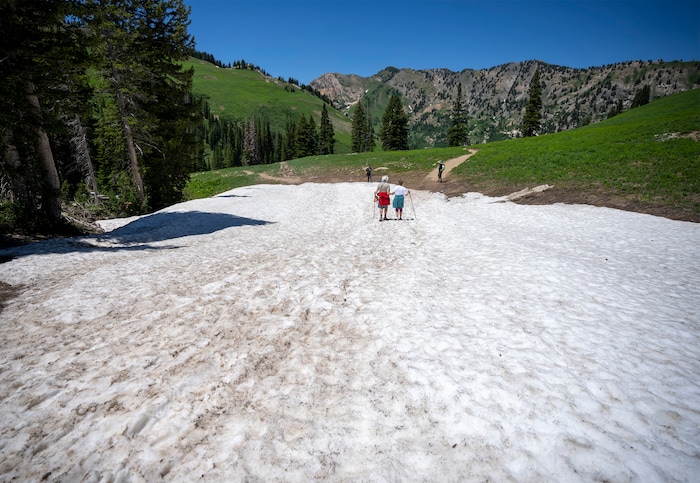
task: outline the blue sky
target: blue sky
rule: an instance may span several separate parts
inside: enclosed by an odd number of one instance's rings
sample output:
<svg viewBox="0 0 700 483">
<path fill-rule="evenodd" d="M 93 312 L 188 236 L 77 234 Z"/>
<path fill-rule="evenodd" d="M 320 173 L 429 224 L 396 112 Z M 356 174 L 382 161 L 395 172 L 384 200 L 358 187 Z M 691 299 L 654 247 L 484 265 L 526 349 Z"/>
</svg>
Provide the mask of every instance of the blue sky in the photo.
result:
<svg viewBox="0 0 700 483">
<path fill-rule="evenodd" d="M 183 0 L 191 9 L 190 33 L 195 37 L 198 50 L 210 53 L 225 63 L 243 59 L 262 68 L 274 77 L 293 77 L 305 85 L 328 71 L 369 77 L 388 66 L 414 69 L 447 68 L 454 71 L 465 69 L 484 69 L 506 63 L 535 59 L 562 66 L 582 68 L 632 60 L 700 60 L 700 1 L 578 0 L 431 0 L 326 0 L 322 1 L 228 0 Z"/>
</svg>

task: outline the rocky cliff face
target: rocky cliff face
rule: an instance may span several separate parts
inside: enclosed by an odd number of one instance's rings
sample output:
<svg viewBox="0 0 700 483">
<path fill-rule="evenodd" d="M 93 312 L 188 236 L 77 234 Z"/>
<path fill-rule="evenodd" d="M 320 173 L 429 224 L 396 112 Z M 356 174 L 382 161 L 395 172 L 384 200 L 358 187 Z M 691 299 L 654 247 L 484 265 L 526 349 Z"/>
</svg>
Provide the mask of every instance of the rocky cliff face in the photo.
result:
<svg viewBox="0 0 700 483">
<path fill-rule="evenodd" d="M 370 77 L 328 73 L 311 82 L 311 86 L 332 100 L 335 107 L 351 116 L 357 103 L 361 101 L 369 108 L 375 126 L 379 126 L 388 100 L 394 92 L 403 99 L 411 124 L 410 146 L 414 148 L 445 145 L 449 118 L 456 96 L 458 84 L 462 84 L 463 100 L 469 121 L 469 142 L 473 144 L 519 136 L 530 81 L 536 69 L 540 69 L 543 105 L 541 134 L 567 130 L 606 118 L 621 100 L 624 111 L 629 108 L 636 93 L 646 85 L 650 87 L 652 99 L 700 87 L 700 62 L 634 61 L 584 69 L 576 69 L 532 61 L 509 63 L 483 70 L 466 69 L 459 72 L 442 69 L 420 70 L 387 68 Z"/>
</svg>

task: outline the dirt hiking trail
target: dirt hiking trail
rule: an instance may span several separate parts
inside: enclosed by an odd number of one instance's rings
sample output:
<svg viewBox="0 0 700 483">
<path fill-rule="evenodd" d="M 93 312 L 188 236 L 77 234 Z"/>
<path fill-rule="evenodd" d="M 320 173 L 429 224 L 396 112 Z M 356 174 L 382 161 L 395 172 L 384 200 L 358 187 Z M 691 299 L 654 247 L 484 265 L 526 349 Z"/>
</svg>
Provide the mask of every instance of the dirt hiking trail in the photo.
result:
<svg viewBox="0 0 700 483">
<path fill-rule="evenodd" d="M 468 154 L 467 154 L 445 161 L 445 168 L 442 175 L 443 181 L 448 177 L 450 172 L 456 167 L 478 152 L 478 150 L 474 149 L 470 149 Z M 434 180 L 438 180 L 438 167 L 434 168 L 425 178 L 426 181 Z"/>
</svg>

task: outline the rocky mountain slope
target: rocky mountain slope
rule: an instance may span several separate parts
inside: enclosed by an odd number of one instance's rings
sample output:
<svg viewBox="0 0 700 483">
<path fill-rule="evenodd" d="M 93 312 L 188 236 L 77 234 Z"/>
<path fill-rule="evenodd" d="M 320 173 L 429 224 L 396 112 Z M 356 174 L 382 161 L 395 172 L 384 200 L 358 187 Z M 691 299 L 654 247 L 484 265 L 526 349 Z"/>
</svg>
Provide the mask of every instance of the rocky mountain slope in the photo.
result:
<svg viewBox="0 0 700 483">
<path fill-rule="evenodd" d="M 469 121 L 469 143 L 474 144 L 520 136 L 521 121 L 528 95 L 529 84 L 536 69 L 540 69 L 543 105 L 541 134 L 566 130 L 604 119 L 622 102 L 623 110 L 629 109 L 635 94 L 647 84 L 650 89 L 652 99 L 700 87 L 700 61 L 687 62 L 633 61 L 583 69 L 578 69 L 548 64 L 540 61 L 532 60 L 505 64 L 483 70 L 466 69 L 456 73 L 447 69 L 414 70 L 389 67 L 370 77 L 332 73 L 324 74 L 309 84 L 330 99 L 335 107 L 351 117 L 357 102 L 363 102 L 370 112 L 375 128 L 379 127 L 386 104 L 393 93 L 399 93 L 409 114 L 410 130 L 409 145 L 413 148 L 445 146 L 449 118 L 456 96 L 458 84 L 462 84 L 463 99 Z"/>
</svg>

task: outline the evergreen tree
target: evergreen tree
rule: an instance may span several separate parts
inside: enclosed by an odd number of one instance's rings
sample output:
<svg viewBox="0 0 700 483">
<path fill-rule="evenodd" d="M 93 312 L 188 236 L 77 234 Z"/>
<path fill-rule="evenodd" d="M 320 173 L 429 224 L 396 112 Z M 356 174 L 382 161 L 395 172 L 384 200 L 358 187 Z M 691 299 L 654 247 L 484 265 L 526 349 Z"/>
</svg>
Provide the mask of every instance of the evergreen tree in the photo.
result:
<svg viewBox="0 0 700 483">
<path fill-rule="evenodd" d="M 0 43 L 2 51 L 0 65 L 0 171 L 10 182 L 13 198 L 22 208 L 32 212 L 39 201 L 44 216 L 55 221 L 60 219 L 61 211 L 59 163 L 55 159 L 53 142 L 57 136 L 66 135 L 64 120 L 74 119 L 84 101 L 85 36 L 75 18 L 74 4 L 65 0 L 0 0 Z"/>
<path fill-rule="evenodd" d="M 282 159 L 285 160 L 293 159 L 296 155 L 296 135 L 297 123 L 288 115 L 286 119 L 286 124 L 285 135 L 283 145 L 284 146 L 282 155 Z"/>
<path fill-rule="evenodd" d="M 385 151 L 396 150 L 404 150 L 408 149 L 408 117 L 404 110 L 402 103 L 398 95 L 394 94 L 390 99 L 382 119 L 382 125 L 381 134 L 382 146 Z"/>
<path fill-rule="evenodd" d="M 306 140 L 307 144 L 307 156 L 315 155 L 319 155 L 319 136 L 318 131 L 315 120 L 310 113 L 309 120 L 307 130 Z"/>
<path fill-rule="evenodd" d="M 319 146 L 320 144 L 319 154 L 323 155 L 328 154 L 334 154 L 334 147 L 335 143 L 333 126 L 329 118 L 328 112 L 325 103 L 322 109 L 319 136 Z"/>
<path fill-rule="evenodd" d="M 355 110 L 352 121 L 351 136 L 351 151 L 357 153 L 368 151 L 367 147 L 368 129 L 368 122 L 362 102 L 359 102 Z"/>
<path fill-rule="evenodd" d="M 367 127 L 365 132 L 364 151 L 367 152 L 373 152 L 375 145 L 375 136 L 374 129 L 372 123 L 371 114 L 369 104 L 369 100 L 367 100 L 367 111 L 366 109 Z"/>
<path fill-rule="evenodd" d="M 140 83 L 140 89 L 145 97 L 143 105 L 153 123 L 152 130 L 138 130 L 149 134 L 142 143 L 145 192 L 147 196 L 149 209 L 159 209 L 182 200 L 182 193 L 189 178 L 190 167 L 198 152 L 203 149 L 202 143 L 196 138 L 196 126 L 202 122 L 201 102 L 194 100 L 191 94 L 194 69 L 184 70 L 179 62 L 187 59 L 194 50 L 194 41 L 187 31 L 190 9 L 180 0 L 141 0 L 143 10 L 138 16 L 139 34 L 136 45 L 141 52 L 150 49 L 146 58 L 148 63 L 147 76 Z"/>
<path fill-rule="evenodd" d="M 260 164 L 260 154 L 258 148 L 257 133 L 255 127 L 255 122 L 252 120 L 247 120 L 244 125 L 244 142 L 243 149 L 244 165 L 248 166 Z"/>
<path fill-rule="evenodd" d="M 523 129 L 522 127 L 523 136 L 528 137 L 535 136 L 540 128 L 542 101 L 541 97 L 542 93 L 539 68 L 537 68 L 530 83 L 528 94 L 529 97 L 525 109 L 525 113 L 523 117 Z"/>
<path fill-rule="evenodd" d="M 621 99 L 619 99 L 617 103 L 608 111 L 607 118 L 611 118 L 619 114 L 623 111 L 623 104 Z"/>
<path fill-rule="evenodd" d="M 229 136 L 229 143 L 231 143 L 233 147 L 233 162 L 232 166 L 243 166 L 243 153 L 244 135 L 242 125 L 238 122 L 230 122 L 232 136 Z"/>
<path fill-rule="evenodd" d="M 462 97 L 462 84 L 458 83 L 457 96 L 454 103 L 450 120 L 451 122 L 448 131 L 448 146 L 461 146 L 468 143 L 467 136 L 467 124 L 466 113 Z"/>
<path fill-rule="evenodd" d="M 278 133 L 277 132 L 274 138 L 275 142 L 275 157 L 274 162 L 280 162 L 285 160 L 284 155 L 285 155 L 284 148 L 284 136 Z"/>
<path fill-rule="evenodd" d="M 642 89 L 637 91 L 634 97 L 630 108 L 635 108 L 649 103 L 650 101 L 651 93 L 649 85 L 644 85 Z"/>
<path fill-rule="evenodd" d="M 308 119 L 302 114 L 300 117 L 295 133 L 296 140 L 295 141 L 296 152 L 295 157 L 300 158 L 319 154 L 318 139 L 318 135 L 315 122 L 311 114 Z"/>
<path fill-rule="evenodd" d="M 109 113 L 117 119 L 123 146 L 118 150 L 126 152 L 135 193 L 140 209 L 161 207 L 180 194 L 188 175 L 188 168 L 201 150 L 194 136 L 200 117 L 201 108 L 188 94 L 191 89 L 193 71 L 183 71 L 179 62 L 186 59 L 193 51 L 193 39 L 187 32 L 189 10 L 181 0 L 85 0 L 93 10 L 89 24 L 101 44 L 93 50 L 94 62 L 102 79 L 97 84 L 104 101 L 97 116 L 104 132 L 117 126 L 104 122 L 104 116 Z M 103 169 L 118 174 L 124 169 L 115 153 L 104 150 Z M 103 142 L 103 138 L 97 138 L 98 145 Z"/>
<path fill-rule="evenodd" d="M 299 158 L 307 156 L 307 147 L 308 143 L 306 139 L 308 131 L 308 127 L 306 117 L 302 113 L 296 125 L 295 133 L 294 138 L 294 153 L 293 158 Z"/>
<path fill-rule="evenodd" d="M 273 162 L 274 154 L 274 148 L 273 139 L 269 119 L 265 117 L 265 118 L 259 121 L 257 131 L 260 135 L 258 137 L 259 151 L 260 151 L 263 164 L 269 164 Z"/>
</svg>

